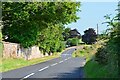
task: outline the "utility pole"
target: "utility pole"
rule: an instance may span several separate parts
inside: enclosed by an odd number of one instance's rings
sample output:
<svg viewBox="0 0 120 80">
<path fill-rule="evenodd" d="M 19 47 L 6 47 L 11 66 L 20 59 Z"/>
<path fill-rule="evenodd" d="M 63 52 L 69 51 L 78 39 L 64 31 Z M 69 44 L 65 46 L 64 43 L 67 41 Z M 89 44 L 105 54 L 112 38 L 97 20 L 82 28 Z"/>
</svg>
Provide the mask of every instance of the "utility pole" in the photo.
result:
<svg viewBox="0 0 120 80">
<path fill-rule="evenodd" d="M 99 33 L 98 27 L 98 23 L 97 25 L 97 37 Z"/>
</svg>

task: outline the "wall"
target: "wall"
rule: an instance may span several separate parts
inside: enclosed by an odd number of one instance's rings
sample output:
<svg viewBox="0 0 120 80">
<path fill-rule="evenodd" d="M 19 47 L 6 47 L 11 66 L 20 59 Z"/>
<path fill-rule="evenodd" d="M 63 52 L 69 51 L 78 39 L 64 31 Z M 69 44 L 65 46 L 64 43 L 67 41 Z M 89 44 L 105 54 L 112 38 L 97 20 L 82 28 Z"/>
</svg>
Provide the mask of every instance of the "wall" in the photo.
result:
<svg viewBox="0 0 120 80">
<path fill-rule="evenodd" d="M 3 42 L 4 50 L 3 48 L 3 53 L 2 57 L 5 58 L 24 58 L 25 60 L 29 60 L 35 58 L 40 58 L 45 56 L 49 56 L 47 52 L 44 56 L 43 54 L 39 49 L 39 47 L 38 46 L 34 46 L 29 48 L 24 48 L 19 45 L 21 44 L 7 42 Z"/>
</svg>

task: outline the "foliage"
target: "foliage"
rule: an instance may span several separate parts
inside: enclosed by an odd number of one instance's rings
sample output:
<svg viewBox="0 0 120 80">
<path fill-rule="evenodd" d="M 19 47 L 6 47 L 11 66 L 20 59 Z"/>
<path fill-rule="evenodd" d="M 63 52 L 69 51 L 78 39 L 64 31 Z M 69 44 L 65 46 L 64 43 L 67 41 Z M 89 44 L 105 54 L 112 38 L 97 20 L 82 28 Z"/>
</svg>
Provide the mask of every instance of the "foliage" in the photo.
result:
<svg viewBox="0 0 120 80">
<path fill-rule="evenodd" d="M 89 28 L 89 29 L 84 31 L 84 35 L 82 37 L 82 41 L 88 44 L 92 44 L 92 43 L 96 42 L 97 35 L 96 34 L 95 30 L 93 28 Z"/>
<path fill-rule="evenodd" d="M 77 46 L 79 42 L 79 39 L 77 38 L 70 38 L 68 39 L 66 44 L 72 46 Z"/>
<path fill-rule="evenodd" d="M 69 31 L 70 33 L 71 28 L 65 28 L 64 33 L 63 31 L 63 36 L 65 41 L 68 40 L 69 36 L 70 36 Z"/>
<path fill-rule="evenodd" d="M 118 70 L 119 75 L 118 73 L 119 76 L 120 74 L 120 46 L 119 48 L 120 42 L 120 21 L 119 23 L 120 18 L 119 17 L 120 13 L 119 13 L 114 17 L 112 19 L 110 15 L 103 16 L 106 18 L 106 22 L 103 22 L 107 24 L 109 28 L 107 30 L 107 34 L 110 36 L 107 37 L 109 40 L 106 47 L 107 47 L 107 51 L 109 55 L 109 63 L 107 64 L 111 64 L 108 66 L 112 67 L 112 65 L 115 65 L 115 68 L 119 69 Z"/>
<path fill-rule="evenodd" d="M 2 58 L 3 53 L 2 55 L 3 52 L 3 44 L 4 43 L 0 42 L 0 56 L 1 60 Z"/>
<path fill-rule="evenodd" d="M 49 52 L 47 53 L 52 52 L 61 51 L 60 48 L 63 49 L 65 49 L 63 47 L 64 45 L 62 41 L 63 41 L 63 37 L 62 34 L 63 30 L 63 26 L 55 25 L 53 26 L 51 26 L 43 30 L 38 34 L 40 34 L 37 40 L 37 43 L 41 49 L 43 49 L 44 52 Z"/>
<path fill-rule="evenodd" d="M 115 64 L 114 66 L 113 64 L 111 68 L 109 65 L 104 66 L 106 65 L 102 65 L 96 62 L 96 61 L 91 60 L 89 61 L 88 61 L 84 67 L 84 73 L 86 78 L 118 78 L 117 74 L 119 73 L 117 73 L 118 69 L 116 68 L 113 70 L 110 69 L 115 67 Z"/>
<path fill-rule="evenodd" d="M 2 5 L 2 20 L 4 24 L 3 26 L 4 26 L 2 30 L 4 37 L 6 36 L 9 37 L 5 40 L 7 41 L 19 43 L 24 47 L 30 47 L 34 45 L 38 44 L 38 36 L 41 35 L 42 35 L 41 33 L 45 30 L 51 26 L 58 25 L 62 25 L 70 23 L 75 21 L 79 18 L 76 16 L 76 12 L 79 11 L 80 3 L 70 2 L 63 2 L 65 3 L 59 2 L 25 2 L 3 2 Z M 45 46 L 43 47 L 47 49 L 48 52 L 50 50 L 49 46 L 51 45 L 47 44 L 43 43 L 48 46 L 46 48 Z M 53 46 L 51 47 L 57 46 L 53 44 L 52 44 Z M 43 35 L 46 35 L 46 32 L 45 34 L 43 33 Z M 44 42 L 48 43 L 47 42 L 47 41 Z M 58 40 L 57 38 L 56 41 Z"/>
<path fill-rule="evenodd" d="M 98 63 L 103 64 L 107 64 L 108 62 L 108 53 L 105 47 L 102 47 L 98 49 L 96 54 L 95 55 L 95 59 Z"/>
<path fill-rule="evenodd" d="M 2 41 L 2 32 L 0 30 L 0 41 Z"/>
<path fill-rule="evenodd" d="M 118 73 L 118 69 L 116 63 L 117 63 L 116 60 L 116 55 L 112 54 L 115 52 L 111 52 L 111 49 L 109 47 L 113 45 L 108 45 L 110 46 L 106 45 L 109 43 L 106 43 L 106 40 L 101 40 L 99 41 L 95 44 L 90 45 L 92 46 L 86 46 L 82 48 L 84 48 L 83 50 L 84 52 L 85 50 L 84 55 L 86 58 L 86 63 L 84 67 L 85 77 L 88 78 L 117 78 L 119 77 Z M 99 61 L 96 61 L 97 58 Z M 98 57 L 95 56 L 97 55 Z M 108 62 L 105 62 L 106 61 Z"/>
<path fill-rule="evenodd" d="M 65 49 L 65 43 L 63 42 L 61 42 L 59 47 L 57 51 L 60 52 Z"/>
</svg>

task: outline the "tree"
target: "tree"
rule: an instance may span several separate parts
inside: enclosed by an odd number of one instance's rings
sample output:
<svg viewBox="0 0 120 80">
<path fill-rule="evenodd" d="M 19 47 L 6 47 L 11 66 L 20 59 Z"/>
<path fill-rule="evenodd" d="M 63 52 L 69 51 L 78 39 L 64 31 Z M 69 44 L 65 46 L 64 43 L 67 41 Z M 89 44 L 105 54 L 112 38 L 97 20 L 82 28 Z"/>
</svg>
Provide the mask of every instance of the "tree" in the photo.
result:
<svg viewBox="0 0 120 80">
<path fill-rule="evenodd" d="M 84 31 L 84 35 L 82 37 L 82 41 L 88 44 L 92 44 L 92 43 L 96 42 L 97 35 L 96 34 L 95 30 L 93 28 L 89 28 L 89 29 Z"/>
<path fill-rule="evenodd" d="M 115 16 L 116 17 L 111 18 L 110 15 L 106 15 L 105 17 L 107 20 L 108 21 L 103 23 L 107 23 L 110 28 L 108 29 L 109 31 L 109 35 L 110 35 L 108 43 L 110 52 L 110 54 L 114 54 L 117 55 L 117 61 L 118 65 L 117 63 L 118 69 L 119 71 L 118 72 L 120 76 L 120 46 L 119 48 L 120 42 L 120 21 L 119 23 L 120 18 L 119 17 L 120 13 Z"/>
<path fill-rule="evenodd" d="M 62 25 L 70 23 L 75 21 L 80 18 L 76 16 L 76 12 L 79 11 L 80 3 L 76 2 L 63 2 L 65 3 L 59 2 L 26 2 L 3 2 L 2 5 L 2 20 L 4 24 L 4 26 L 2 30 L 2 32 L 4 36 L 8 36 L 8 39 L 4 40 L 7 41 L 19 43 L 25 48 L 30 47 L 37 44 L 37 38 L 40 34 L 40 32 L 49 27 L 55 25 L 62 24 Z"/>
<path fill-rule="evenodd" d="M 106 20 L 107 21 L 103 23 L 106 23 L 109 28 L 107 30 L 109 35 L 108 39 L 109 39 L 107 43 L 108 49 L 110 55 L 115 55 L 115 57 L 114 61 L 111 62 L 115 64 L 114 65 L 118 66 L 115 68 L 118 68 L 118 77 L 120 74 L 120 46 L 119 48 L 120 44 L 120 9 L 115 10 L 118 11 L 118 14 L 115 14 L 117 15 L 111 18 L 111 15 L 108 15 L 104 16 Z M 120 1 L 118 7 L 118 9 L 120 5 Z M 113 56 L 112 58 L 114 58 Z"/>
<path fill-rule="evenodd" d="M 71 28 L 65 28 L 63 34 L 64 39 L 65 41 L 68 40 L 69 36 L 70 36 L 69 31 L 70 33 Z"/>
<path fill-rule="evenodd" d="M 48 52 L 48 53 L 52 52 L 61 51 L 61 50 L 65 48 L 63 48 L 64 44 L 62 43 L 63 39 L 62 33 L 63 31 L 63 26 L 61 25 L 62 26 L 58 25 L 54 25 L 56 26 L 52 26 L 43 30 L 44 31 L 41 31 L 37 41 L 39 46 L 44 52 Z"/>
</svg>

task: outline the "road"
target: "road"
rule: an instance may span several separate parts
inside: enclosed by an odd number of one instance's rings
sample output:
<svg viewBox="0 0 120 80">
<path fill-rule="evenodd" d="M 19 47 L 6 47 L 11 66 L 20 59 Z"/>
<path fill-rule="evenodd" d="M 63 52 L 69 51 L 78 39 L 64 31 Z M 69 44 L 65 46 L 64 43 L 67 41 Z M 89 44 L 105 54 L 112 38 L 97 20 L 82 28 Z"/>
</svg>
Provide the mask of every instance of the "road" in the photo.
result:
<svg viewBox="0 0 120 80">
<path fill-rule="evenodd" d="M 2 73 L 3 80 L 13 78 L 10 80 L 14 80 L 14 79 L 18 80 L 22 80 L 26 79 L 24 80 L 28 79 L 28 80 L 32 78 L 40 78 L 38 79 L 47 78 L 57 78 L 61 79 L 66 78 L 83 78 L 84 76 L 83 67 L 85 62 L 84 58 L 74 58 L 70 55 L 75 51 L 75 48 L 74 48 L 64 51 L 62 55 L 60 56 L 62 57 L 57 58 L 41 63 L 30 66 L 25 67 L 14 70 L 13 70 L 6 72 Z"/>
</svg>

